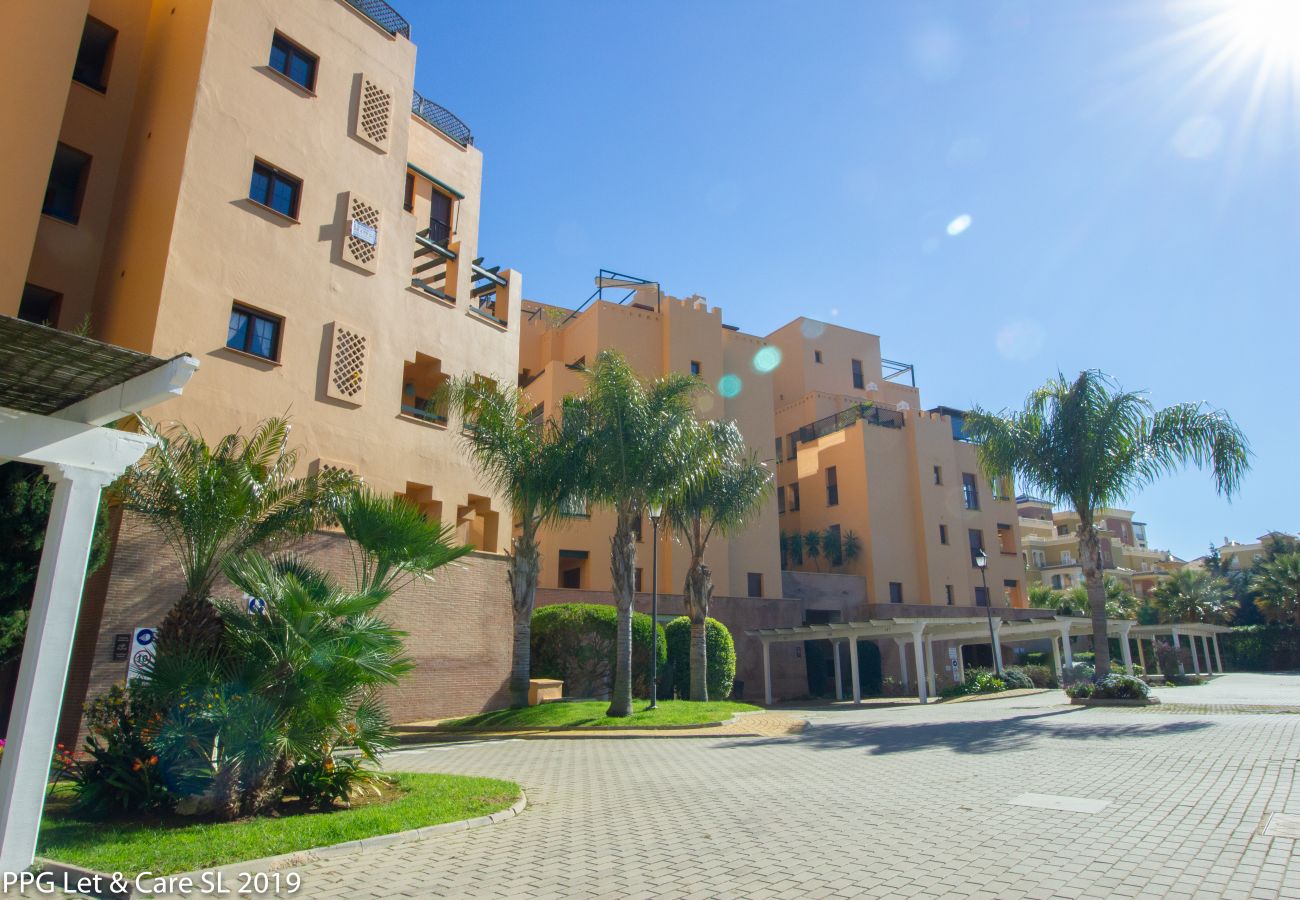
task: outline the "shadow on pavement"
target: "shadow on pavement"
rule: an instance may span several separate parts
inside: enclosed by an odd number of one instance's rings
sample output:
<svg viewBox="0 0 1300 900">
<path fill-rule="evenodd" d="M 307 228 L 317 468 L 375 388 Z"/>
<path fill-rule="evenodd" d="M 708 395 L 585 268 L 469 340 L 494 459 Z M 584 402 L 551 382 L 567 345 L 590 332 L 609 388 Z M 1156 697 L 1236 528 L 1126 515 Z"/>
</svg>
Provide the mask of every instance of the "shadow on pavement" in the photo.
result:
<svg viewBox="0 0 1300 900">
<path fill-rule="evenodd" d="M 978 754 L 1027 749 L 1042 739 L 1087 741 L 1117 738 L 1143 738 L 1198 731 L 1213 726 L 1208 722 L 1171 722 L 1159 724 L 1091 724 L 1045 721 L 1075 714 L 1077 710 L 1067 709 L 985 721 L 932 722 L 911 724 L 847 723 L 818 723 L 798 736 L 728 742 L 721 747 L 753 747 L 756 743 L 787 744 L 796 742 L 814 749 L 844 749 L 861 748 L 875 755 L 939 748 L 961 753 Z"/>
</svg>

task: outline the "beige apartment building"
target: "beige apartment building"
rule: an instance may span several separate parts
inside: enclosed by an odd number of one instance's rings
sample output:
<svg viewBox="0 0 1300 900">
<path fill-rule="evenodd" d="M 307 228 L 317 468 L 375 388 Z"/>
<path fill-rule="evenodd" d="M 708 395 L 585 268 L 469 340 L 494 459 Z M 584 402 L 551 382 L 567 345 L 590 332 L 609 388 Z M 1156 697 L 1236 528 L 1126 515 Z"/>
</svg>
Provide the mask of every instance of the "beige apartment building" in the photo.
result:
<svg viewBox="0 0 1300 900">
<path fill-rule="evenodd" d="M 703 418 L 735 420 L 750 446 L 764 452 L 774 443 L 772 374 L 763 367 L 764 340 L 723 323 L 722 311 L 697 297 L 680 299 L 663 294 L 656 284 L 605 278 L 607 286 L 579 311 L 526 301 L 520 339 L 520 382 L 546 415 L 555 410 L 564 396 L 584 390 L 582 368 L 604 349 L 622 351 L 638 374 L 653 378 L 672 372 L 696 374 L 710 387 L 697 398 L 696 407 Z M 611 588 L 608 541 L 614 529 L 613 512 L 595 508 L 576 513 L 564 527 L 548 529 L 542 536 L 543 563 L 540 586 L 605 592 Z M 775 499 L 770 497 L 762 512 L 737 536 L 712 538 L 706 560 L 712 570 L 716 594 L 737 597 L 780 597 L 781 587 Z M 661 534 L 658 565 L 658 590 L 667 593 L 681 590 L 689 561 L 686 551 L 665 532 Z M 647 518 L 642 517 L 636 574 L 640 591 L 650 591 L 652 528 Z"/>
<path fill-rule="evenodd" d="M 1025 566 L 1031 583 L 1039 582 L 1057 590 L 1067 590 L 1084 584 L 1077 533 L 1079 524 L 1078 514 L 1072 510 L 1055 510 L 1050 502 L 1022 495 L 1017 500 Z M 1149 596 L 1159 583 L 1185 564 L 1169 551 L 1151 548 L 1148 543 L 1145 523 L 1133 520 L 1134 511 L 1105 507 L 1097 515 L 1104 575 L 1116 578 L 1129 590 L 1141 599 Z"/>
<path fill-rule="evenodd" d="M 884 605 L 1025 607 L 1025 574 L 1019 553 L 1019 526 L 1009 484 L 991 485 L 981 472 L 973 445 L 963 436 L 961 411 L 942 407 L 923 410 L 911 366 L 882 358 L 878 336 L 800 317 L 765 338 L 782 354 L 774 375 L 778 510 L 783 535 L 836 532 L 841 547 L 857 541 L 859 555 L 815 559 L 787 547 L 786 566 L 793 571 L 854 573 L 866 578 L 867 605 Z M 984 574 L 973 563 L 980 549 L 989 561 Z"/>
<path fill-rule="evenodd" d="M 1269 548 L 1276 544 L 1296 546 L 1300 544 L 1300 535 L 1279 531 L 1269 531 L 1252 542 L 1239 542 L 1225 536 L 1223 543 L 1215 548 L 1222 562 L 1230 571 L 1248 571 L 1253 565 L 1267 559 Z M 1199 557 L 1190 564 L 1204 566 L 1206 557 Z"/>
</svg>

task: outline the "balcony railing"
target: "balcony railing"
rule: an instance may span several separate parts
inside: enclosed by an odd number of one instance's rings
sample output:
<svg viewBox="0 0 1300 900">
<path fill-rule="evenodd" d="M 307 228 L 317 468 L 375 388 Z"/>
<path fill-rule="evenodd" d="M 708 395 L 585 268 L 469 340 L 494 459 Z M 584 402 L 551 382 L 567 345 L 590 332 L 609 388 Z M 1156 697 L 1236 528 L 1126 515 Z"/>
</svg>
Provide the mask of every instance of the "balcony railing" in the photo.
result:
<svg viewBox="0 0 1300 900">
<path fill-rule="evenodd" d="M 868 403 L 859 403 L 849 408 L 801 427 L 797 433 L 797 444 L 807 443 L 829 434 L 848 428 L 860 420 L 875 425 L 892 428 L 901 428 L 904 424 L 904 417 L 901 412 Z"/>
<path fill-rule="evenodd" d="M 410 38 L 410 24 L 387 3 L 382 0 L 345 0 L 348 4 L 371 20 L 390 34 Z"/>
<path fill-rule="evenodd" d="M 474 144 L 473 135 L 469 128 L 462 120 L 440 105 L 414 91 L 412 99 L 412 112 L 462 146 L 468 147 Z"/>
</svg>

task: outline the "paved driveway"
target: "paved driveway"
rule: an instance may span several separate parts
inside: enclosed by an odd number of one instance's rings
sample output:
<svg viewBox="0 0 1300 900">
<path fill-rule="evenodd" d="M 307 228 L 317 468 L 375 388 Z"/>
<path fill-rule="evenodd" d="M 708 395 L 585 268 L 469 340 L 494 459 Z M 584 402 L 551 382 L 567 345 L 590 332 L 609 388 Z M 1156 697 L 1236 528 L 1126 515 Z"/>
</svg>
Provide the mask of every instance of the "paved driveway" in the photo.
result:
<svg viewBox="0 0 1300 900">
<path fill-rule="evenodd" d="M 1300 751 L 1300 715 L 1214 715 L 1071 708 L 1057 692 L 984 702 L 814 713 L 812 726 L 800 737 L 509 741 L 404 752 L 391 757 L 391 768 L 481 774 L 515 779 L 529 792 L 529 810 L 505 823 L 423 842 L 361 852 L 300 867 L 310 898 L 473 896 L 956 896 L 1011 897 L 1204 896 L 1300 898 L 1300 854 L 1293 839 L 1264 834 L 1270 813 L 1300 813 L 1295 777 Z M 1101 811 L 1066 811 L 1046 806 L 1086 806 L 1101 800 Z M 1022 794 L 1069 798 L 1025 801 L 1039 805 L 1012 805 Z M 1300 677 L 1289 682 L 1300 699 Z"/>
</svg>

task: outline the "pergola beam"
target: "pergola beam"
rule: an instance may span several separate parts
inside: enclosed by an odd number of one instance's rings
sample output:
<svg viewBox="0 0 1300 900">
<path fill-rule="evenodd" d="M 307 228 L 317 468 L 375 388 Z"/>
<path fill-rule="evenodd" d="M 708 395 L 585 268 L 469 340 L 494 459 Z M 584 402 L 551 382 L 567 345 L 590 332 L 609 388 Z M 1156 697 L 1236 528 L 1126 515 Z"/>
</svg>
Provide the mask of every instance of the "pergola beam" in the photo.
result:
<svg viewBox="0 0 1300 900">
<path fill-rule="evenodd" d="M 123 417 L 178 396 L 199 366 L 199 360 L 189 356 L 181 356 L 168 361 L 165 365 L 86 398 L 52 414 L 56 418 L 91 425 L 105 425 Z"/>
</svg>

